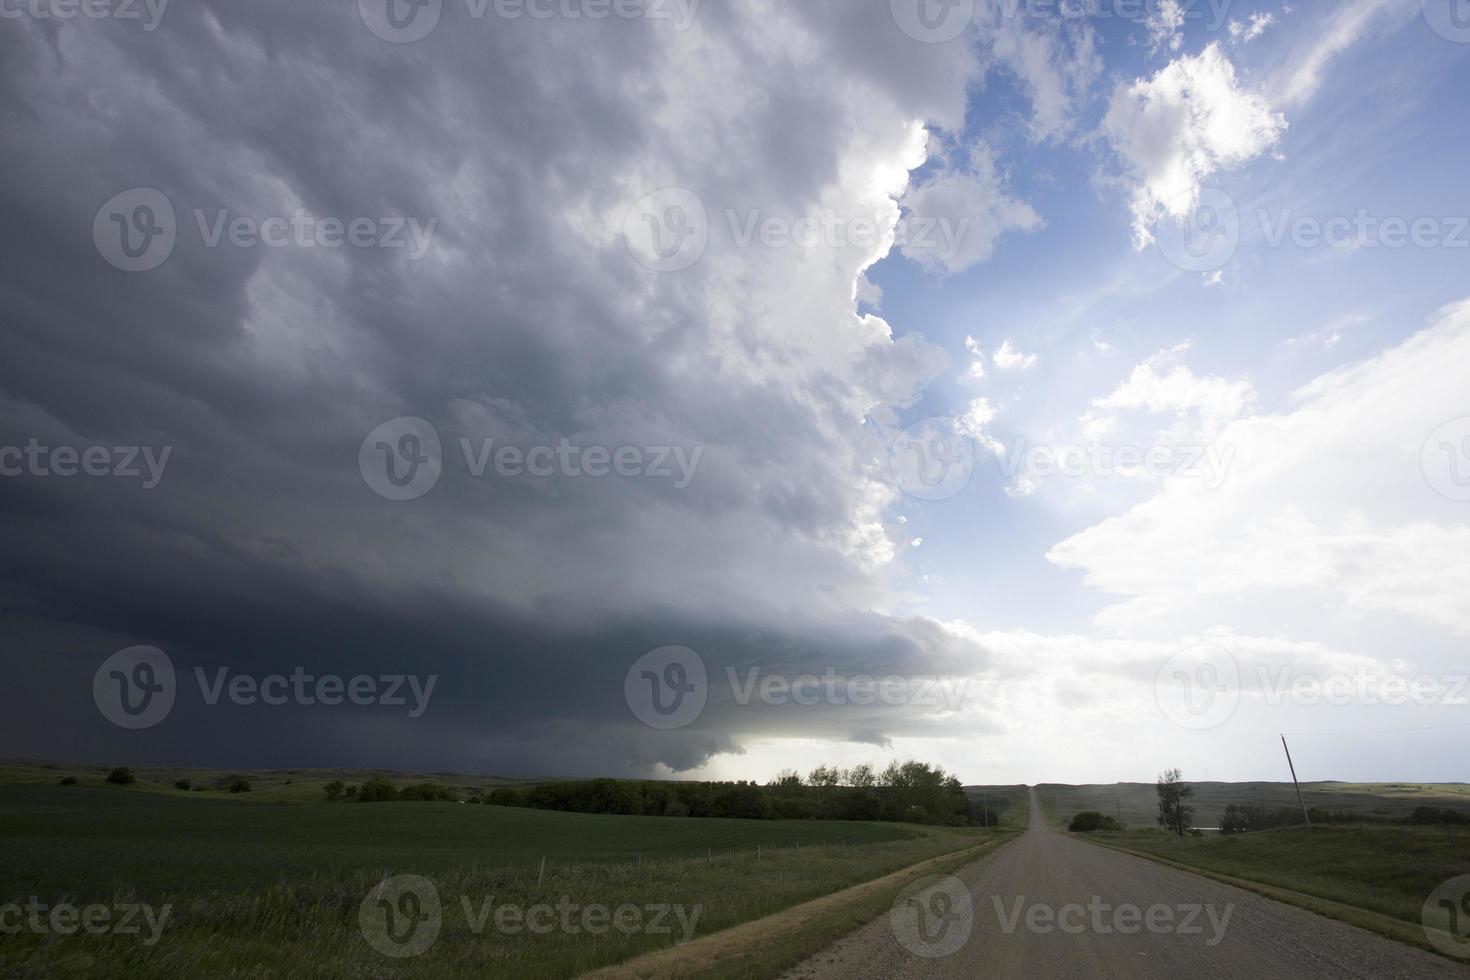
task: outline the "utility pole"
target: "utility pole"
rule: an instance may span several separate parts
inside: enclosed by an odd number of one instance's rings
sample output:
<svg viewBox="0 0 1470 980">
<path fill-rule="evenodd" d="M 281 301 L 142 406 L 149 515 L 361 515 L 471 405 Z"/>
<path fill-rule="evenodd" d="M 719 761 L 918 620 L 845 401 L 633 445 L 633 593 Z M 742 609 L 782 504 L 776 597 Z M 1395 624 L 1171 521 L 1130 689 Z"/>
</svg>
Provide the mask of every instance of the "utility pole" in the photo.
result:
<svg viewBox="0 0 1470 980">
<path fill-rule="evenodd" d="M 988 798 L 982 793 L 982 803 L 984 815 L 984 825 L 987 829 L 989 827 L 988 812 Z"/>
<path fill-rule="evenodd" d="M 1309 814 L 1304 802 L 1291 757 L 1284 733 L 1281 737 L 1290 770 L 1292 775 L 1293 781 L 1307 827 L 1311 827 Z"/>
</svg>

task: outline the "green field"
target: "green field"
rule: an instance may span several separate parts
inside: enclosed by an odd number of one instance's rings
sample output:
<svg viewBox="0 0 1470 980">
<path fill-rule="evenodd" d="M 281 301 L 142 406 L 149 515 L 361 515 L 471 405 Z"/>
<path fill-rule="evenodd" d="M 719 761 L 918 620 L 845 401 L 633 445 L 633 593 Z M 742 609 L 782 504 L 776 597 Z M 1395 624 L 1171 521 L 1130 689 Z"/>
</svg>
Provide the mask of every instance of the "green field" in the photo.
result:
<svg viewBox="0 0 1470 980">
<path fill-rule="evenodd" d="M 1178 837 L 1156 831 L 1105 832 L 1085 836 L 1190 866 L 1265 884 L 1367 910 L 1418 926 L 1424 901 L 1439 884 L 1470 872 L 1470 827 L 1319 826 L 1314 828 L 1294 827 L 1228 836 Z"/>
<path fill-rule="evenodd" d="M 235 772 L 183 767 L 133 767 L 137 782 L 120 788 L 127 792 L 157 794 L 176 797 L 191 793 L 204 798 L 226 797 L 243 803 L 318 803 L 324 801 L 323 786 L 334 780 L 359 784 L 378 772 L 398 785 L 436 782 L 456 786 L 466 795 L 473 791 L 483 792 L 506 786 L 526 785 L 536 780 L 437 772 L 366 771 L 345 769 L 254 770 L 241 772 L 251 785 L 251 792 L 233 795 L 226 788 Z M 72 777 L 82 786 L 107 786 L 106 778 L 112 767 L 22 760 L 0 760 L 0 785 L 55 785 L 63 778 Z M 190 791 L 179 790 L 175 784 L 182 779 L 189 779 Z"/>
<path fill-rule="evenodd" d="M 8 975 L 141 977 L 297 976 L 334 977 L 482 976 L 563 977 L 745 921 L 987 839 L 986 831 L 889 824 L 606 816 L 444 803 L 273 803 L 251 794 L 171 791 L 164 786 L 109 787 L 96 779 L 93 785 L 62 786 L 23 780 L 0 786 L 0 834 L 7 856 L 0 869 L 0 904 L 38 899 L 45 903 L 171 906 L 171 915 L 151 946 L 142 935 L 35 935 L 25 929 L 0 941 L 0 971 Z M 386 957 L 365 940 L 358 912 L 384 878 L 406 872 L 429 878 L 442 904 L 439 938 L 421 956 Z M 598 935 L 558 928 L 543 934 L 475 918 L 490 908 L 568 905 L 577 908 L 634 906 L 648 926 L 661 906 L 667 931 L 606 929 Z"/>
<path fill-rule="evenodd" d="M 1308 807 L 1350 812 L 1371 820 L 1399 821 L 1418 806 L 1431 806 L 1470 811 L 1470 784 L 1424 784 L 1416 783 L 1366 784 L 1319 782 L 1302 784 L 1302 794 Z M 1064 824 L 1079 811 L 1095 810 L 1117 818 L 1130 827 L 1156 827 L 1157 799 L 1153 783 L 1121 783 L 1091 785 L 1039 784 L 1036 789 L 1045 815 L 1051 823 Z M 1283 807 L 1298 807 L 1297 793 L 1290 782 L 1202 782 L 1189 780 L 1193 788 L 1194 826 L 1218 827 L 1222 809 L 1228 804 L 1260 803 Z"/>
</svg>

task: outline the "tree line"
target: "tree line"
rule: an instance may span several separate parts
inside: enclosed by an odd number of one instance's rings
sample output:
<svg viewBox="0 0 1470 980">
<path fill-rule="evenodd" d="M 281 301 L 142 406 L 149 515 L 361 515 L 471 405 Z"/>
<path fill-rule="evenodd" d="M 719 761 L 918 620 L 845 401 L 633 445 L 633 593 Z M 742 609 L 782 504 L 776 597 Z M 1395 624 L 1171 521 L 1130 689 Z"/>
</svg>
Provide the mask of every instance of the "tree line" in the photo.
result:
<svg viewBox="0 0 1470 980">
<path fill-rule="evenodd" d="M 812 820 L 862 820 L 954 825 L 995 826 L 1008 801 L 975 802 L 966 794 L 957 778 L 938 767 L 912 760 L 891 763 L 880 771 L 866 764 L 844 769 L 821 765 L 805 776 L 787 769 L 765 784 L 752 781 L 667 782 L 605 779 L 545 782 L 527 786 L 498 788 L 483 793 L 473 790 L 465 802 L 571 812 L 675 817 Z M 379 775 L 357 787 L 334 781 L 323 788 L 329 801 L 457 800 L 455 788 L 434 783 L 398 788 Z"/>
<path fill-rule="evenodd" d="M 939 767 L 911 760 L 891 763 L 880 771 L 866 764 L 844 769 L 821 765 L 805 776 L 787 769 L 765 784 L 749 781 L 723 782 L 661 782 L 602 779 L 546 783 L 525 787 L 495 789 L 484 796 L 489 804 L 592 813 L 689 817 L 804 820 L 856 820 L 958 825 L 995 825 L 1005 803 L 990 808 L 969 798 L 957 778 Z"/>
</svg>

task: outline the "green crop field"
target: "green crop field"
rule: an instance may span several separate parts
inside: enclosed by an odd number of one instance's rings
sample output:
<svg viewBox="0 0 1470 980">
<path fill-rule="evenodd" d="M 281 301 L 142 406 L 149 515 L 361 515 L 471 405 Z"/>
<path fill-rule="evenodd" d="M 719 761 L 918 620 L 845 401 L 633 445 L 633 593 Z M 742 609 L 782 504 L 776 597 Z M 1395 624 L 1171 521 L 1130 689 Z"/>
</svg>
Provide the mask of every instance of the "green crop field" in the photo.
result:
<svg viewBox="0 0 1470 980">
<path fill-rule="evenodd" d="M 36 934 L 25 928 L 0 940 L 0 975 L 166 977 L 273 976 L 354 977 L 469 976 L 563 977 L 746 921 L 989 838 L 985 830 L 860 823 L 607 816 L 445 803 L 339 803 L 271 802 L 251 794 L 171 790 L 162 778 L 143 788 L 106 785 L 97 775 L 72 787 L 15 778 L 0 786 L 0 905 L 38 901 L 45 904 L 170 907 L 156 934 Z M 379 882 L 403 873 L 427 878 L 438 901 L 437 937 L 420 956 L 390 957 L 371 945 L 360 919 L 365 907 L 392 925 L 430 920 L 431 912 L 417 898 L 378 893 Z M 576 909 L 548 932 L 532 930 L 529 909 Z M 603 912 L 590 921 L 576 916 L 593 909 L 627 912 L 611 929 Z"/>
</svg>

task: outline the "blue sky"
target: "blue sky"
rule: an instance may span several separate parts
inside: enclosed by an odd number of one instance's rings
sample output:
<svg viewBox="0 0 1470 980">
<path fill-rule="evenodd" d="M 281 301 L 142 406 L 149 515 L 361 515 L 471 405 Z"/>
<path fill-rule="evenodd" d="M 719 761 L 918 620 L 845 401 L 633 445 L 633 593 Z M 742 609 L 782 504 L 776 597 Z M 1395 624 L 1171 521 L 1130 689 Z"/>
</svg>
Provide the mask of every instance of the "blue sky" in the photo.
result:
<svg viewBox="0 0 1470 980">
<path fill-rule="evenodd" d="M 977 392 L 1006 407 L 995 424 L 998 434 L 1036 438 L 1051 424 L 1083 414 L 1088 401 L 1112 390 L 1149 355 L 1188 341 L 1193 372 L 1250 379 L 1264 411 L 1279 408 L 1297 387 L 1334 368 L 1370 356 L 1419 331 L 1437 309 L 1464 297 L 1468 254 L 1464 248 L 1333 249 L 1268 245 L 1260 235 L 1259 211 L 1326 218 L 1366 211 L 1379 216 L 1445 216 L 1470 213 L 1470 193 L 1453 162 L 1470 146 L 1470 118 L 1453 111 L 1470 76 L 1465 47 L 1445 43 L 1415 12 L 1387 8 L 1342 57 L 1327 65 L 1317 95 L 1295 112 L 1274 151 L 1208 179 L 1241 203 L 1245 234 L 1218 287 L 1178 269 L 1156 248 L 1131 248 L 1126 194 L 1101 182 L 1111 161 L 1095 134 L 1115 86 L 1157 72 L 1170 58 L 1148 48 L 1145 25 L 1124 20 L 1092 20 L 1105 67 L 1077 111 L 1076 127 L 1067 139 L 1035 141 L 1026 136 L 1028 104 L 1014 77 L 992 74 L 971 104 L 960 144 L 983 139 L 1000 146 L 1012 192 L 1032 204 L 1047 224 L 1041 231 L 1006 236 L 991 261 L 940 277 L 895 254 L 868 273 L 883 292 L 882 311 L 899 335 L 913 328 L 953 354 L 960 376 L 936 383 L 904 419 L 962 413 Z M 916 506 L 908 516 L 925 545 L 914 571 L 944 576 L 944 587 L 927 587 L 927 609 L 942 618 L 963 617 L 1002 628 L 1081 625 L 1102 600 L 1042 557 L 1050 545 L 1106 515 L 1108 507 L 1056 506 L 1006 496 L 997 466 L 981 464 L 966 494 L 941 506 Z M 1329 30 L 1330 8 L 1235 4 L 1228 13 L 1233 20 L 1270 12 L 1276 22 L 1249 44 L 1232 44 L 1204 19 L 1186 19 L 1178 55 L 1189 56 L 1212 44 L 1223 45 L 1246 87 L 1291 67 L 1291 56 Z M 995 372 L 978 385 L 964 380 L 966 336 L 993 353 L 1006 338 L 1039 357 L 1037 367 L 1018 375 Z M 1291 341 L 1337 330 L 1343 336 L 1330 346 Z"/>
</svg>

